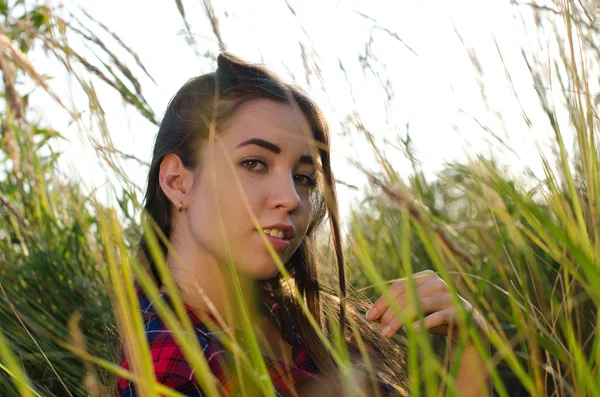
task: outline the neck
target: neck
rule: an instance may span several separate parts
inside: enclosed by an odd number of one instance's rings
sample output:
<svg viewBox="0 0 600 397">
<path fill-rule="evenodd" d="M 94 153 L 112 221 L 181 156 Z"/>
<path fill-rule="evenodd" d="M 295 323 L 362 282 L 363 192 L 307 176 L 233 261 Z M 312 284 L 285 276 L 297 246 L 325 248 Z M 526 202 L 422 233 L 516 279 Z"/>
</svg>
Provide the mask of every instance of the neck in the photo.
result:
<svg viewBox="0 0 600 397">
<path fill-rule="evenodd" d="M 172 247 L 176 252 L 170 252 L 167 256 L 167 264 L 170 268 L 173 279 L 178 288 L 180 296 L 183 302 L 195 310 L 210 313 L 221 319 L 229 326 L 240 327 L 242 308 L 238 303 L 241 298 L 250 316 L 250 321 L 256 321 L 258 316 L 258 306 L 261 298 L 256 280 L 252 280 L 242 276 L 238 272 L 236 282 L 230 265 L 221 263 L 213 256 L 207 255 L 200 249 L 186 250 L 181 247 Z M 236 288 L 242 296 L 237 297 Z"/>
</svg>

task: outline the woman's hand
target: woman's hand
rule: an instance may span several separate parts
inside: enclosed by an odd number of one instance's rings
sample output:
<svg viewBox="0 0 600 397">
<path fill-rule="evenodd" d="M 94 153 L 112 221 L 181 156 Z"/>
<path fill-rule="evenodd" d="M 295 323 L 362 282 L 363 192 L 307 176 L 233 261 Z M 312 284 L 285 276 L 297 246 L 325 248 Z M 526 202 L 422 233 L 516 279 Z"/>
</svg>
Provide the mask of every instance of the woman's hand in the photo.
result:
<svg viewBox="0 0 600 397">
<path fill-rule="evenodd" d="M 414 330 L 422 327 L 419 321 L 415 322 L 418 313 L 416 309 L 420 306 L 424 314 L 423 325 L 430 333 L 452 336 L 450 342 L 450 363 L 456 350 L 458 338 L 458 330 L 456 326 L 458 319 L 458 311 L 453 301 L 452 296 L 447 285 L 435 272 L 427 270 L 412 275 L 416 290 L 416 295 L 419 300 L 419 305 L 411 300 L 412 296 L 408 292 L 408 280 L 404 279 L 394 282 L 388 290 L 397 302 L 405 316 L 402 316 Z M 492 388 L 486 363 L 486 359 L 480 355 L 475 345 L 469 340 L 460 358 L 460 366 L 455 384 L 460 395 L 466 397 L 486 397 L 492 395 Z M 383 295 L 375 303 L 367 313 L 367 319 L 380 322 L 380 333 L 385 337 L 391 337 L 404 325 Z M 489 352 L 489 344 L 487 327 L 483 318 L 467 301 L 460 297 L 460 303 L 464 308 L 473 313 L 473 321 L 479 329 Z"/>
<path fill-rule="evenodd" d="M 425 315 L 423 325 L 430 333 L 443 335 L 447 336 L 451 334 L 455 342 L 457 333 L 455 327 L 458 317 L 458 313 L 447 285 L 436 273 L 430 270 L 426 270 L 412 275 L 413 280 L 416 287 L 416 295 L 420 301 L 418 306 L 412 300 L 408 290 L 408 280 L 404 279 L 394 282 L 388 290 L 398 303 L 404 314 L 405 320 L 409 319 L 411 324 L 403 324 L 401 319 L 396 315 L 393 308 L 383 296 L 379 298 L 366 314 L 368 320 L 380 322 L 380 333 L 385 337 L 391 337 L 403 326 L 409 325 L 415 329 L 419 329 L 421 325 L 419 321 L 414 322 L 417 315 L 417 309 L 419 305 Z M 474 311 L 473 316 L 473 321 L 483 333 L 483 335 L 487 335 L 487 329 L 484 319 L 478 312 Z M 471 304 L 459 296 L 462 306 L 469 311 L 473 311 Z"/>
</svg>

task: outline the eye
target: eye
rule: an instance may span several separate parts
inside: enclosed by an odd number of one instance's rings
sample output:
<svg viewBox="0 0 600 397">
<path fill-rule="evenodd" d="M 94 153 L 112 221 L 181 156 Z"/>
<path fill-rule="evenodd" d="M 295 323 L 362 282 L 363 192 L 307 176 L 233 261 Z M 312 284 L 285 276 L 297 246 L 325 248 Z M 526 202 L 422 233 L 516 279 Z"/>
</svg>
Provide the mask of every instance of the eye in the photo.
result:
<svg viewBox="0 0 600 397">
<path fill-rule="evenodd" d="M 311 187 L 316 186 L 316 179 L 313 175 L 298 174 L 294 176 L 294 180 L 299 183 L 306 186 Z"/>
<path fill-rule="evenodd" d="M 251 171 L 260 172 L 265 170 L 267 166 L 265 162 L 259 159 L 245 159 L 247 160 L 243 160 L 240 164 L 245 168 Z"/>
</svg>

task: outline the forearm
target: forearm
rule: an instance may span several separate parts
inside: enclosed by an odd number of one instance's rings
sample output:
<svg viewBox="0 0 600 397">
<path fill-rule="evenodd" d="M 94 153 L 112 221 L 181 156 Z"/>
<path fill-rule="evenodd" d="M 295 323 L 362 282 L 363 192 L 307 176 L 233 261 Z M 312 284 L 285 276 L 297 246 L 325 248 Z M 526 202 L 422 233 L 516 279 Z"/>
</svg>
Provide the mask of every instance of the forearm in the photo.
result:
<svg viewBox="0 0 600 397">
<path fill-rule="evenodd" d="M 459 392 L 459 396 L 464 397 L 469 397 L 473 396 L 480 397 L 486 397 L 491 396 L 491 387 L 489 374 L 484 357 L 481 356 L 477 347 L 470 341 L 460 354 L 460 364 L 457 379 L 457 387 Z M 456 345 L 451 347 L 451 363 L 456 353 L 458 354 Z M 489 351 L 489 343 L 486 342 L 486 347 Z"/>
</svg>

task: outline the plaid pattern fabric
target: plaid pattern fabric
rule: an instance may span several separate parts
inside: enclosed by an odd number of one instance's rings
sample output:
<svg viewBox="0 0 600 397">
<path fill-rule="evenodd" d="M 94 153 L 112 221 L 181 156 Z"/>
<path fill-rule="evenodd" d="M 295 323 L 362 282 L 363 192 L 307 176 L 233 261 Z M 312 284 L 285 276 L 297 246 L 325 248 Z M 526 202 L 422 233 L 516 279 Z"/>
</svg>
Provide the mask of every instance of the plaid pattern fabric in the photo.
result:
<svg viewBox="0 0 600 397">
<path fill-rule="evenodd" d="M 153 303 L 139 290 L 138 294 L 142 314 L 145 320 L 145 334 L 148 340 L 152 360 L 157 381 L 187 396 L 201 397 L 205 395 L 195 381 L 193 368 L 188 364 L 170 331 L 154 310 Z M 223 347 L 218 338 L 217 332 L 224 332 L 220 330 L 211 332 L 206 324 L 209 320 L 214 324 L 218 324 L 210 313 L 198 313 L 186 305 L 186 309 L 194 327 L 201 348 L 213 374 L 218 380 L 218 388 L 221 395 L 226 396 L 240 395 L 240 388 L 232 369 L 228 364 L 232 362 L 234 356 Z M 283 338 L 292 346 L 293 364 L 287 364 L 265 356 L 264 359 L 277 396 L 295 395 L 294 391 L 314 381 L 319 381 L 318 368 L 302 347 L 299 334 L 293 331 L 288 334 L 282 333 Z M 280 304 L 266 296 L 262 309 L 281 331 L 280 312 Z M 117 385 L 119 397 L 138 397 L 133 383 L 119 377 Z M 389 395 L 390 388 L 381 382 L 380 389 L 383 396 Z M 124 352 L 121 362 L 121 368 L 130 369 Z M 169 304 L 168 296 L 162 294 L 162 298 Z"/>
</svg>

